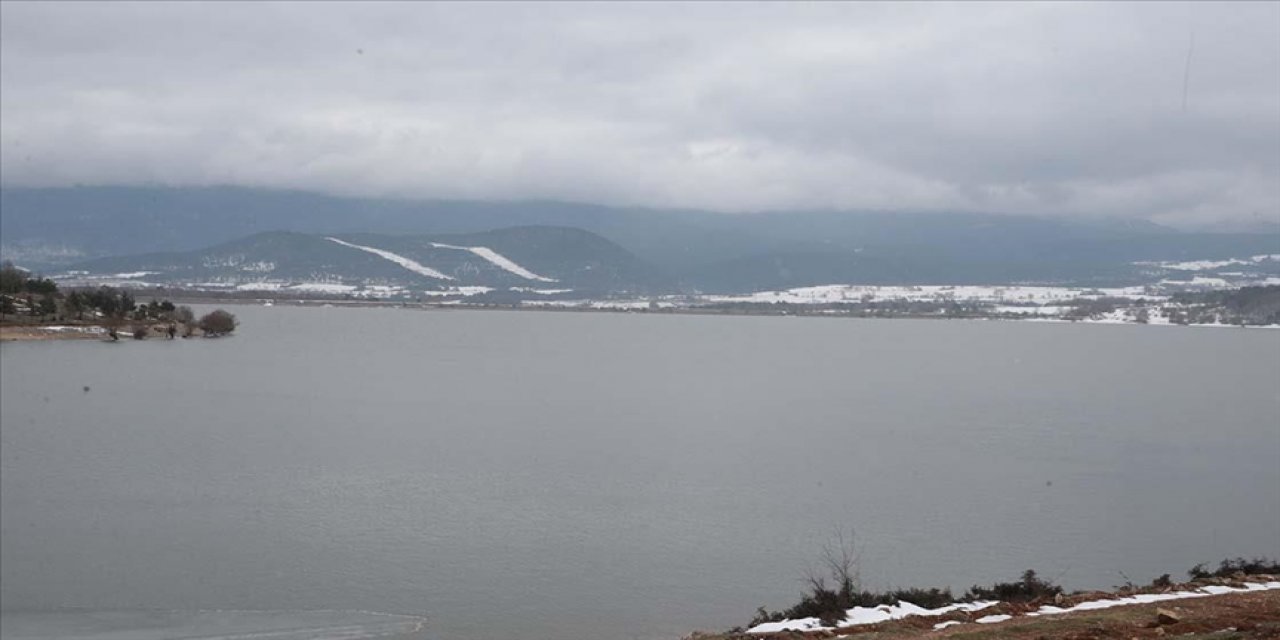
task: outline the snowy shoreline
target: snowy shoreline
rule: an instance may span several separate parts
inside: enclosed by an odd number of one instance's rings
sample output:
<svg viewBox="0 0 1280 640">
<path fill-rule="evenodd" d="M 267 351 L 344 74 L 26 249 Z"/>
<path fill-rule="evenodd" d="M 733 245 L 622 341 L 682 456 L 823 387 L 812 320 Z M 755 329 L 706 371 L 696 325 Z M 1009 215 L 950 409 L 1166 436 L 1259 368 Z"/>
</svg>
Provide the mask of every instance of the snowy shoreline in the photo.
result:
<svg viewBox="0 0 1280 640">
<path fill-rule="evenodd" d="M 1002 603 L 994 601 L 955 604 L 935 609 L 926 609 L 907 602 L 875 607 L 855 607 L 848 610 L 844 619 L 833 626 L 824 626 L 818 618 L 805 618 L 763 623 L 747 629 L 746 633 L 759 634 L 792 631 L 831 631 L 835 629 L 897 620 L 912 616 L 937 617 L 956 612 L 972 613 L 992 608 Z M 1148 604 L 1193 598 L 1200 598 L 1239 593 L 1280 590 L 1280 581 L 1245 582 L 1239 587 L 1211 585 L 1162 593 L 1147 593 L 1085 601 L 1066 607 L 1047 605 L 1021 615 L 997 614 L 983 616 L 970 621 L 976 624 L 990 624 L 1022 617 L 1038 617 L 1104 609 L 1122 606 Z M 960 620 L 949 620 L 934 625 L 934 630 L 967 623 Z"/>
</svg>

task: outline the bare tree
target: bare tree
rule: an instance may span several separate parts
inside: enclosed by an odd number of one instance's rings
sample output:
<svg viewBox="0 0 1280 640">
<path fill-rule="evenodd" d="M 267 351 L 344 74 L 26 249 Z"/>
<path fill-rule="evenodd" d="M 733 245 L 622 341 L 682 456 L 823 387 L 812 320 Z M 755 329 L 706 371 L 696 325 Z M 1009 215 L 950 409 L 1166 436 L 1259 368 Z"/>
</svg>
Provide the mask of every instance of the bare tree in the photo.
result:
<svg viewBox="0 0 1280 640">
<path fill-rule="evenodd" d="M 852 594 L 861 590 L 860 573 L 860 555 L 861 551 L 856 544 L 856 532 L 851 528 L 847 535 L 842 529 L 838 529 L 832 539 L 823 548 L 823 562 L 829 574 L 836 582 L 840 591 Z"/>
</svg>

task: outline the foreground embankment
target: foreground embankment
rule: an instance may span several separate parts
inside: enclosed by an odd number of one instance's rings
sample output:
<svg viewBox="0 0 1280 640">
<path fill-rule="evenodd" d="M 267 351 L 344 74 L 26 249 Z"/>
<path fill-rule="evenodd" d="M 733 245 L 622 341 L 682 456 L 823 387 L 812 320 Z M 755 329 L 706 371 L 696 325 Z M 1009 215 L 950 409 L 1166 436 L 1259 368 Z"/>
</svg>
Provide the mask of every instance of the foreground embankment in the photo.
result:
<svg viewBox="0 0 1280 640">
<path fill-rule="evenodd" d="M 812 618 L 762 624 L 746 631 L 721 634 L 693 633 L 688 640 L 799 640 L 807 638 L 857 638 L 869 640 L 884 638 L 940 637 L 991 640 L 1090 640 L 1174 637 L 1227 639 L 1280 638 L 1280 577 L 1267 574 L 1234 579 L 1213 579 L 1156 589 L 1124 590 L 1116 592 L 1086 592 L 1060 596 L 1045 602 L 984 602 L 950 606 L 931 610 L 905 603 L 849 610 L 846 619 L 829 627 Z"/>
</svg>

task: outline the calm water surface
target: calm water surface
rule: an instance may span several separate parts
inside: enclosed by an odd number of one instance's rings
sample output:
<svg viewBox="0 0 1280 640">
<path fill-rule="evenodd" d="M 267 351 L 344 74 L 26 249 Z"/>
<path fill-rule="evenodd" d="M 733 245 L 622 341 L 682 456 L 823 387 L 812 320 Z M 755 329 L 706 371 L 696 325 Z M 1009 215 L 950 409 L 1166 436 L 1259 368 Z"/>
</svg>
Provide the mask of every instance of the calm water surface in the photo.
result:
<svg viewBox="0 0 1280 640">
<path fill-rule="evenodd" d="M 312 617 L 362 610 L 428 618 L 426 637 L 440 640 L 658 638 L 745 623 L 757 605 L 779 608 L 795 601 L 803 575 L 835 528 L 855 528 L 863 550 L 863 579 L 872 587 L 990 583 L 1032 567 L 1072 588 L 1105 587 L 1235 555 L 1280 555 L 1280 331 L 1017 323 L 321 308 L 239 307 L 240 335 L 220 340 L 6 344 L 0 350 L 0 592 L 7 637 L 31 637 L 89 623 L 28 615 L 40 611 L 168 611 L 174 630 L 213 610 L 244 610 Z M 117 627 L 85 630 L 86 637 L 108 637 Z"/>
</svg>

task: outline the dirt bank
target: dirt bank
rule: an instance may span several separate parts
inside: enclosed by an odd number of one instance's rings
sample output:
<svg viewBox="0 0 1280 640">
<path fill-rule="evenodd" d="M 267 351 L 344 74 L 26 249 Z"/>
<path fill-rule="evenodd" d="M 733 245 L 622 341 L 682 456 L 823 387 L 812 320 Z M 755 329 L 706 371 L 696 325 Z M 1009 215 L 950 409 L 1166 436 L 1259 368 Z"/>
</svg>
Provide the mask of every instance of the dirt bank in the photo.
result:
<svg viewBox="0 0 1280 640">
<path fill-rule="evenodd" d="M 1273 589 L 1148 603 L 1033 617 L 1024 614 L 1037 608 L 1024 605 L 1001 604 L 975 613 L 959 613 L 936 617 L 910 617 L 894 621 L 828 630 L 800 632 L 706 634 L 694 633 L 689 640 L 798 640 L 826 638 L 848 638 L 856 640 L 870 640 L 925 637 L 976 640 L 1124 640 L 1171 637 L 1199 639 L 1244 640 L 1280 637 L 1280 590 Z M 1093 593 L 1070 597 L 1068 604 L 1110 598 L 1112 594 Z M 1011 619 L 990 624 L 974 624 L 975 619 L 994 615 L 1011 615 Z M 941 629 L 934 627 L 951 620 L 961 623 Z"/>
</svg>

